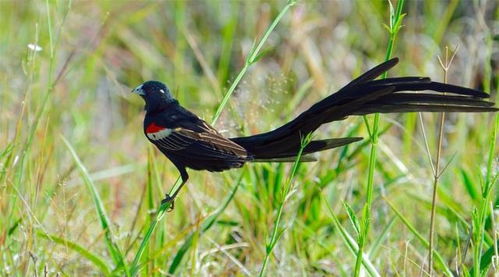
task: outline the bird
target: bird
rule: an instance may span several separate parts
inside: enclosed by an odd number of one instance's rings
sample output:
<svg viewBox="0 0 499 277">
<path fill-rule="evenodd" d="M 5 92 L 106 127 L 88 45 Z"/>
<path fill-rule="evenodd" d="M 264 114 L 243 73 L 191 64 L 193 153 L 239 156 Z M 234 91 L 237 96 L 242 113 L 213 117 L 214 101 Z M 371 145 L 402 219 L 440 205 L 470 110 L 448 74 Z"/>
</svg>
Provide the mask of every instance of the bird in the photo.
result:
<svg viewBox="0 0 499 277">
<path fill-rule="evenodd" d="M 166 85 L 158 81 L 147 81 L 134 88 L 132 92 L 141 96 L 145 102 L 145 115 L 143 126 L 145 135 L 173 164 L 179 171 L 182 181 L 178 189 L 171 195 L 166 194 L 161 204 L 170 202 L 173 210 L 174 199 L 189 178 L 186 168 L 216 172 L 242 167 L 245 163 L 262 161 L 293 162 L 301 148 L 302 139 L 326 123 L 343 120 L 349 116 L 355 116 L 379 113 L 436 112 L 494 112 L 498 110 L 490 100 L 488 94 L 479 90 L 433 81 L 427 77 L 399 77 L 376 79 L 398 63 L 398 58 L 392 58 L 372 68 L 352 81 L 336 92 L 318 102 L 287 123 L 271 131 L 249 136 L 229 138 L 225 137 L 205 121 L 179 104 Z M 361 140 L 361 137 L 348 137 L 346 138 L 334 138 L 310 141 L 302 150 L 302 156 L 313 153 L 346 145 Z"/>
</svg>

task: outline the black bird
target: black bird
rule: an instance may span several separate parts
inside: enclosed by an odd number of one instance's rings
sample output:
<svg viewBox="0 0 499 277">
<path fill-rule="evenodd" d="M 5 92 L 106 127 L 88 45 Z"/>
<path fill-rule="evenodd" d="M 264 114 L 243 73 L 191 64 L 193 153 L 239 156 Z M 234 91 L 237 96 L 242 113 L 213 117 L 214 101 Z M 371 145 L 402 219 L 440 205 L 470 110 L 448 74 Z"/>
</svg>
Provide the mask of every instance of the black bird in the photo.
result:
<svg viewBox="0 0 499 277">
<path fill-rule="evenodd" d="M 352 81 L 337 92 L 316 103 L 293 120 L 272 131 L 247 137 L 226 138 L 202 119 L 184 108 L 174 99 L 166 85 L 157 81 L 147 81 L 135 88 L 132 92 L 139 94 L 145 101 L 145 110 L 144 131 L 147 138 L 174 164 L 181 174 L 182 184 L 172 196 L 167 195 L 162 203 L 172 201 L 189 178 L 186 168 L 197 170 L 220 171 L 242 167 L 246 162 L 257 161 L 292 161 L 301 147 L 301 139 L 325 123 L 342 120 L 351 115 L 364 115 L 374 113 L 427 112 L 488 112 L 497 111 L 493 103 L 485 100 L 489 95 L 478 90 L 436 82 L 424 77 L 402 77 L 373 80 L 398 63 L 398 59 L 394 58 L 375 67 Z M 338 138 L 312 141 L 303 149 L 303 155 L 345 145 L 363 139 L 358 137 Z M 414 92 L 423 90 L 432 91 L 432 93 Z"/>
</svg>

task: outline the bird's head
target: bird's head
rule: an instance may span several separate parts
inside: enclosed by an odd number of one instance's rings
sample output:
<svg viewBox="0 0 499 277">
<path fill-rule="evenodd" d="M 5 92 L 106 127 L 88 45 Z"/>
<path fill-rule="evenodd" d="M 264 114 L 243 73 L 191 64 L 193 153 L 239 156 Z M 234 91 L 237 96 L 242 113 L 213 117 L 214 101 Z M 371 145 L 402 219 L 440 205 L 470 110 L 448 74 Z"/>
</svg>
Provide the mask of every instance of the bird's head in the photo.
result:
<svg viewBox="0 0 499 277">
<path fill-rule="evenodd" d="M 146 109 L 148 112 L 153 111 L 161 108 L 165 105 L 172 103 L 176 101 L 171 94 L 170 91 L 166 85 L 158 81 L 146 81 L 132 90 L 132 93 L 135 93 L 141 96 L 144 100 L 146 104 Z"/>
</svg>

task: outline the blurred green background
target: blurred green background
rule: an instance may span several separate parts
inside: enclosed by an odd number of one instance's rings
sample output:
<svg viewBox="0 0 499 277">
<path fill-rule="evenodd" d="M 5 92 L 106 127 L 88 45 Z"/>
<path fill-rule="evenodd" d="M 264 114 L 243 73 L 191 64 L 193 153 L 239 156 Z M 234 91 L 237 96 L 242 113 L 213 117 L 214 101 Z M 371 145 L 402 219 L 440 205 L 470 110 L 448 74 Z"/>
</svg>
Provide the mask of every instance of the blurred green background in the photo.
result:
<svg viewBox="0 0 499 277">
<path fill-rule="evenodd" d="M 51 276 L 125 275 L 126 266 L 115 262 L 84 177 L 79 171 L 83 165 L 101 198 L 111 222 L 112 236 L 127 265 L 131 264 L 162 197 L 179 175 L 171 163 L 149 144 L 142 132 L 143 106 L 141 98 L 129 94 L 132 88 L 148 79 L 165 81 L 181 104 L 209 122 L 227 90 L 240 71 L 251 48 L 285 6 L 287 1 L 115 1 L 67 0 L 27 1 L 1 0 L 0 13 L 0 275 L 31 276 L 47 274 Z M 389 23 L 388 1 L 342 1 L 298 1 L 284 16 L 263 47 L 264 56 L 250 67 L 215 126 L 226 136 L 254 134 L 276 128 L 372 66 L 384 61 L 389 35 L 384 25 Z M 191 179 L 177 199 L 175 210 L 162 218 L 140 262 L 141 276 L 194 275 L 253 276 L 259 273 L 292 164 L 252 164 L 226 173 L 190 172 Z M 369 139 L 348 146 L 318 154 L 319 162 L 302 164 L 297 172 L 281 218 L 282 235 L 271 255 L 266 273 L 270 276 L 351 276 L 356 260 L 344 232 L 356 241 L 356 219 L 364 206 L 369 154 Z M 434 157 L 437 149 L 438 115 L 422 114 L 427 140 L 423 137 L 418 115 L 382 115 L 370 233 L 364 253 L 380 276 L 425 276 L 433 177 L 425 143 Z M 497 184 L 499 150 L 494 148 L 497 117 L 483 114 L 450 115 L 446 119 L 441 163 L 446 166 L 439 185 L 434 249 L 439 257 L 434 266 L 437 275 L 473 275 L 477 264 L 484 264 L 480 274 L 492 276 L 495 269 L 493 255 L 497 232 L 491 212 L 499 202 L 497 192 L 483 198 L 482 189 L 485 184 Z M 499 27 L 497 1 L 407 1 L 403 10 L 406 14 L 392 54 L 402 59 L 388 76 L 429 76 L 442 82 L 444 74 L 437 57 L 444 57 L 445 47 L 458 50 L 447 76 L 450 83 L 484 90 L 495 97 L 498 83 L 498 45 L 494 37 Z M 319 138 L 347 136 L 368 136 L 364 121 L 358 117 L 324 126 L 314 135 Z M 67 139 L 82 162 L 78 165 L 62 138 Z M 474 225 L 474 218 L 485 207 L 484 221 Z M 477 226 L 484 230 L 478 242 L 472 234 Z M 240 184 L 234 197 L 225 202 L 236 185 Z"/>
</svg>

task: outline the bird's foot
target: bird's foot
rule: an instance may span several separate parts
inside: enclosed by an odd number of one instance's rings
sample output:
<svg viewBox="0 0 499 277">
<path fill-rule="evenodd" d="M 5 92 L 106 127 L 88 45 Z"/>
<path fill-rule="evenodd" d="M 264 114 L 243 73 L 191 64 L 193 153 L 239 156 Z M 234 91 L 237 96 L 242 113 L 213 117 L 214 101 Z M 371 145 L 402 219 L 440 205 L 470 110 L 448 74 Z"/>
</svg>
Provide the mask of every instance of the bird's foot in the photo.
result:
<svg viewBox="0 0 499 277">
<path fill-rule="evenodd" d="M 169 212 L 173 210 L 174 208 L 174 202 L 175 196 L 171 197 L 169 194 L 165 194 L 165 197 L 161 202 L 162 205 L 165 204 L 171 203 L 169 208 L 168 211 Z"/>
</svg>

